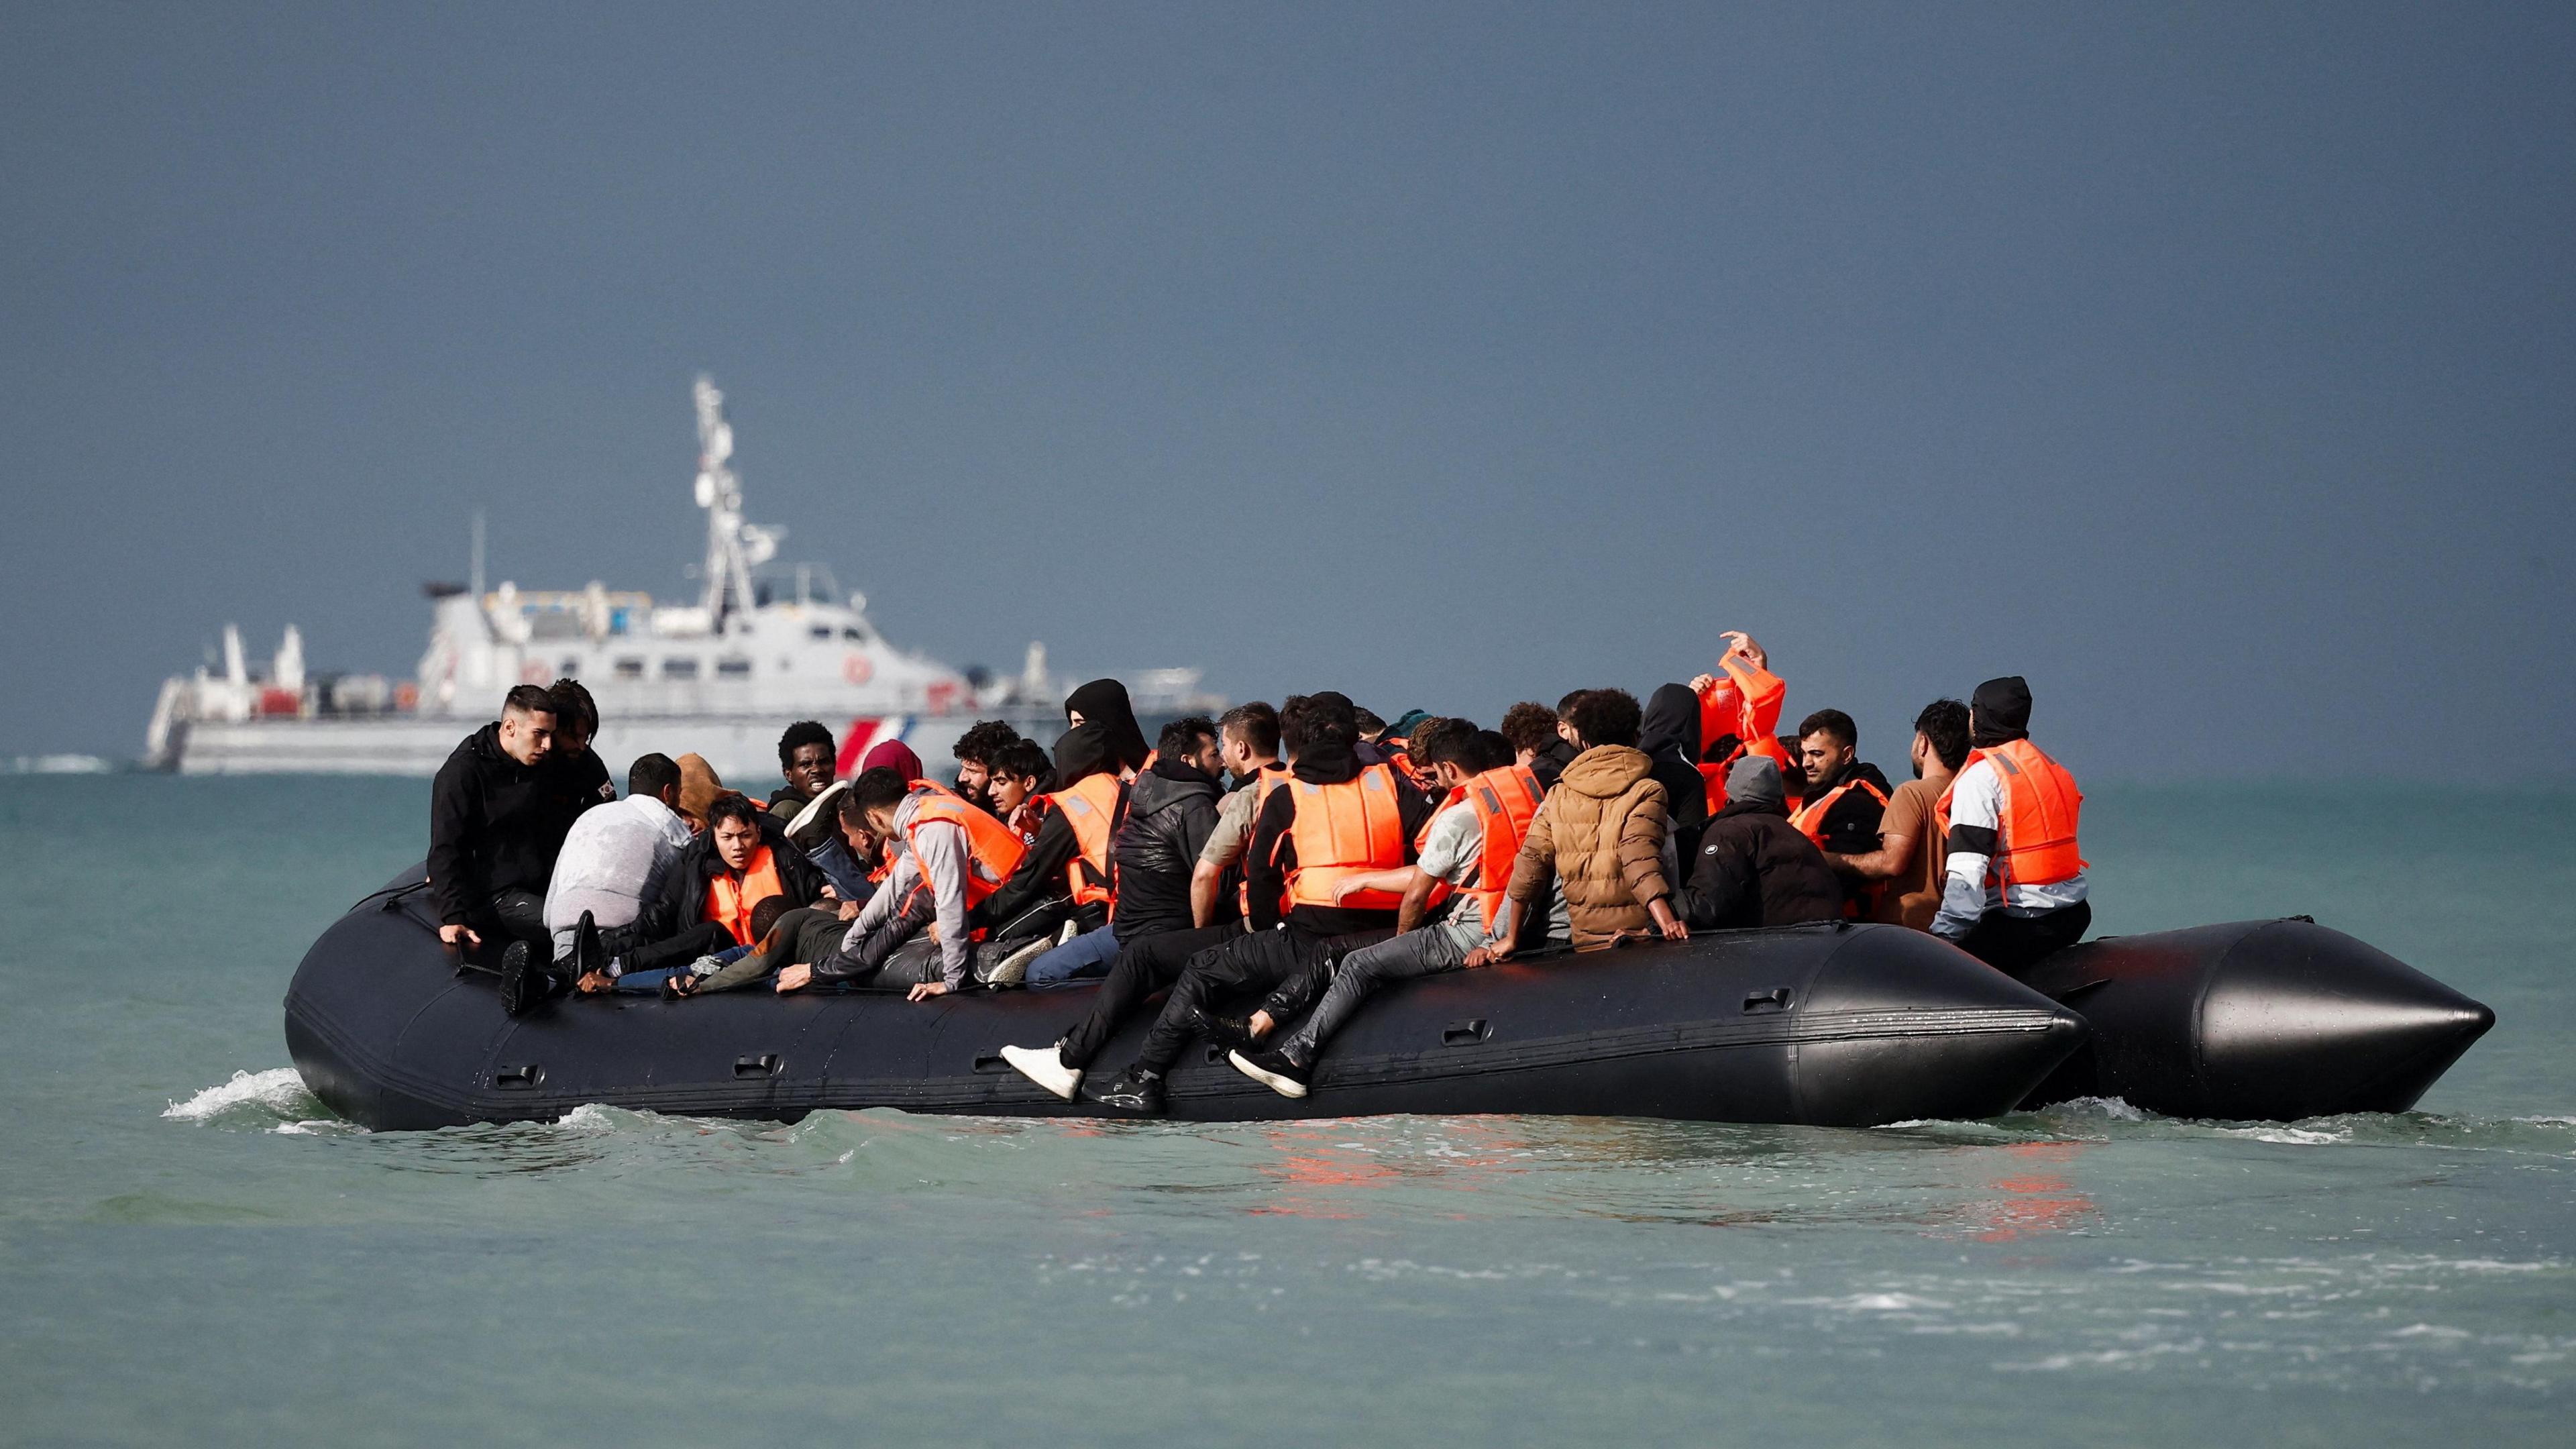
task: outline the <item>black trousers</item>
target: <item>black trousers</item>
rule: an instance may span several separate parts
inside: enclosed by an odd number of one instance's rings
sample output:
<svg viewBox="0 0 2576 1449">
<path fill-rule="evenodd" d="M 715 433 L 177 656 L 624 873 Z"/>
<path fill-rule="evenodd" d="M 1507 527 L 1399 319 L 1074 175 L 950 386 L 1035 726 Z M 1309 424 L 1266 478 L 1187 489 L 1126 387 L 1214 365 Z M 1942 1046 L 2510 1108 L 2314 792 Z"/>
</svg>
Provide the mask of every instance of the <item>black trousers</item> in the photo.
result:
<svg viewBox="0 0 2576 1449">
<path fill-rule="evenodd" d="M 1091 1011 L 1063 1038 L 1059 1054 L 1067 1066 L 1087 1067 L 1125 1019 L 1156 993 L 1174 985 L 1193 956 L 1244 932 L 1240 921 L 1205 928 L 1165 932 L 1138 938 L 1123 945 L 1094 999 Z"/>
<path fill-rule="evenodd" d="M 2079 941 L 2092 920 L 2089 901 L 2034 916 L 2017 918 L 1998 908 L 1986 912 L 1959 945 L 1967 952 L 2017 980 L 2050 955 Z"/>
<path fill-rule="evenodd" d="M 648 970 L 687 965 L 702 956 L 710 955 L 739 944 L 725 925 L 717 922 L 699 922 L 666 939 L 633 948 L 624 958 L 624 969 L 628 971 Z"/>
<path fill-rule="evenodd" d="M 1140 1051 L 1135 1066 L 1158 1073 L 1168 1071 L 1203 1024 L 1203 1017 L 1218 1001 L 1265 992 L 1270 996 L 1262 1005 L 1276 1017 L 1294 1016 L 1312 1004 L 1330 981 L 1334 961 L 1344 951 L 1393 935 L 1391 930 L 1327 938 L 1289 929 L 1250 933 L 1197 952 L 1188 961 Z"/>
<path fill-rule="evenodd" d="M 471 912 L 465 924 L 483 939 L 483 946 L 472 956 L 477 962 L 497 966 L 503 950 L 512 939 L 528 941 L 540 966 L 551 961 L 554 953 L 553 939 L 544 922 L 544 895 L 514 888 L 495 893 L 486 903 Z"/>
</svg>

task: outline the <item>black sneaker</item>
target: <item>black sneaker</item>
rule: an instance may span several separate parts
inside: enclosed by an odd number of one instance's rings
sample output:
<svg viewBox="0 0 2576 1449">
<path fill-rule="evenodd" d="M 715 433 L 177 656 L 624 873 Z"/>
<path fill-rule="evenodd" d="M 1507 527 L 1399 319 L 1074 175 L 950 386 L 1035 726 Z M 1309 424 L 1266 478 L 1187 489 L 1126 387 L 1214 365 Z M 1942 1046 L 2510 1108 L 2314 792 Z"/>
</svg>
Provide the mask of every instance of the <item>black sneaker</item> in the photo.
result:
<svg viewBox="0 0 2576 1449">
<path fill-rule="evenodd" d="M 1296 1053 L 1291 1046 L 1284 1045 L 1280 1048 L 1251 1053 L 1240 1050 L 1230 1052 L 1227 1060 L 1240 1071 L 1287 1098 L 1302 1099 L 1308 1096 L 1314 1073 L 1312 1064 Z"/>
<path fill-rule="evenodd" d="M 1095 1101 L 1115 1111 L 1137 1115 L 1159 1115 L 1164 1108 L 1164 1091 L 1160 1074 L 1132 1067 L 1119 1075 L 1107 1088 L 1090 1094 Z"/>
<path fill-rule="evenodd" d="M 1255 1040 L 1247 1017 L 1220 1016 L 1202 1012 L 1199 1023 L 1200 1029 L 1212 1044 L 1223 1050 L 1229 1051 L 1250 1046 Z"/>
<path fill-rule="evenodd" d="M 523 940 L 512 940 L 505 946 L 499 971 L 501 1003 L 506 1015 L 513 1018 L 523 1016 L 545 994 L 547 985 L 535 968 L 529 943 Z"/>
</svg>

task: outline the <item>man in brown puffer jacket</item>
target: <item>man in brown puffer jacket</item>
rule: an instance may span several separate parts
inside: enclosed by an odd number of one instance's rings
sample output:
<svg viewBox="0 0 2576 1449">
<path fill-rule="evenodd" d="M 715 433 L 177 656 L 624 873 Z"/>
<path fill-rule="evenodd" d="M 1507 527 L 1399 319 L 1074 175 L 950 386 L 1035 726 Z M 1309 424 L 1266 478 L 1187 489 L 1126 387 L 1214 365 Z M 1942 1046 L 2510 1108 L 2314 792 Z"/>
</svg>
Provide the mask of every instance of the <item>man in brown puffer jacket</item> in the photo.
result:
<svg viewBox="0 0 2576 1449">
<path fill-rule="evenodd" d="M 1652 759 L 1636 747 L 1642 711 L 1634 697 L 1622 690 L 1585 691 L 1567 720 L 1583 747 L 1534 814 L 1515 865 L 1508 892 L 1518 914 L 1543 896 L 1551 875 L 1562 881 L 1574 944 L 1577 950 L 1597 949 L 1652 932 L 1677 941 L 1688 935 L 1671 904 L 1673 886 L 1665 861 L 1669 798 L 1664 786 L 1651 778 Z"/>
</svg>

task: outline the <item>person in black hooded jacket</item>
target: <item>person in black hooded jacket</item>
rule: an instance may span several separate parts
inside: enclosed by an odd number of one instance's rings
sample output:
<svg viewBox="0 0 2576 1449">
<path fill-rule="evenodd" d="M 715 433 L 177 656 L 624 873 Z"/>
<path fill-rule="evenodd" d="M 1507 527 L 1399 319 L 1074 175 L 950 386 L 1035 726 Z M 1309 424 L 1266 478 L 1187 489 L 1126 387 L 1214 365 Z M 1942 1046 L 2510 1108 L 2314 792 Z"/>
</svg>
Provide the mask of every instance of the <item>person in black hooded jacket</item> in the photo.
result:
<svg viewBox="0 0 2576 1449">
<path fill-rule="evenodd" d="M 1706 826 L 1687 882 L 1675 898 L 1677 912 L 1692 931 L 1747 928 L 1834 919 L 1841 914 L 1842 894 L 1836 877 L 1813 842 L 1787 821 L 1782 776 L 1776 763 L 1764 756 L 1744 756 L 1733 765 L 1728 778 L 1728 803 Z"/>
<path fill-rule="evenodd" d="M 1065 709 L 1069 726 L 1096 726 L 1103 732 L 1113 770 L 1123 773 L 1143 769 L 1149 753 L 1146 740 L 1132 708 L 1127 690 L 1119 680 L 1104 678 L 1082 684 L 1065 698 Z M 1058 779 L 1058 789 L 1071 781 Z"/>
<path fill-rule="evenodd" d="M 546 689 L 523 684 L 508 692 L 500 718 L 461 741 L 433 779 L 427 868 L 431 895 L 440 915 L 440 939 L 480 961 L 492 938 L 500 938 L 505 958 L 552 962 L 552 941 L 544 923 L 543 903 L 557 856 L 575 818 L 590 800 L 588 774 L 554 758 L 558 706 Z"/>
<path fill-rule="evenodd" d="M 1695 858 L 1699 838 L 1708 821 L 1706 782 L 1694 763 L 1701 757 L 1699 698 L 1686 684 L 1666 683 L 1654 692 L 1643 710 L 1639 747 L 1650 759 L 1649 777 L 1666 786 L 1669 817 L 1677 861 L 1686 863 Z"/>
<path fill-rule="evenodd" d="M 1009 878 L 969 914 L 969 924 L 994 942 L 1052 933 L 1068 919 L 1077 919 L 1085 932 L 1106 924 L 1106 908 L 1096 905 L 1074 907 L 1067 869 L 1081 849 L 1066 812 L 1049 803 L 1035 836 Z M 1068 729 L 1055 743 L 1053 790 L 1061 791 L 1087 777 L 1117 770 L 1108 730 L 1100 724 L 1088 723 Z"/>
</svg>

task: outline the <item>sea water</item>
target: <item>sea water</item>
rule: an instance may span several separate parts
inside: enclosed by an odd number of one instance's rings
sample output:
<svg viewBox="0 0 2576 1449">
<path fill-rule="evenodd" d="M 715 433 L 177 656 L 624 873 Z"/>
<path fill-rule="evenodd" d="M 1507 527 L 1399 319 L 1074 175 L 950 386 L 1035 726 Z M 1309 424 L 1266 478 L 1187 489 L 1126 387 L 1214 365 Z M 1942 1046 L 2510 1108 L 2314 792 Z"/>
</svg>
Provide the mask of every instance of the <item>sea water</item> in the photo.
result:
<svg viewBox="0 0 2576 1449">
<path fill-rule="evenodd" d="M 374 1135 L 331 1120 L 287 1065 L 278 1004 L 302 950 L 337 912 L 423 853 L 426 782 L 116 778 L 0 778 L 0 1443 L 967 1444 L 2212 1443 L 2576 1443 L 2576 795 L 2321 787 L 2101 790 L 2086 806 L 2099 930 L 2114 933 L 2300 912 L 2365 938 L 2494 1006 L 2500 1024 L 2412 1113 L 2271 1124 L 2166 1121 L 2100 1100 L 2002 1119 L 1839 1130 L 1585 1119 L 1404 1117 L 1236 1127 L 823 1113 L 790 1128 L 584 1108 L 560 1124 Z"/>
</svg>

